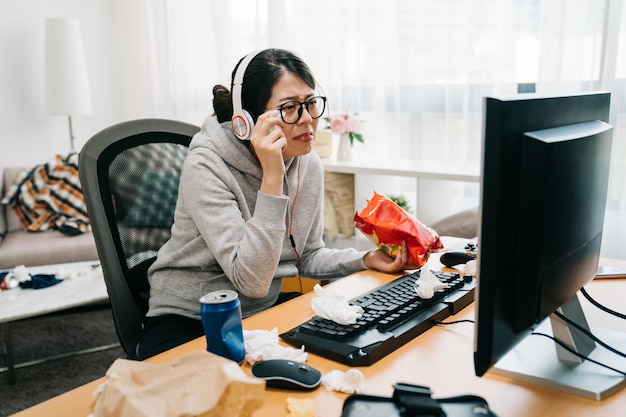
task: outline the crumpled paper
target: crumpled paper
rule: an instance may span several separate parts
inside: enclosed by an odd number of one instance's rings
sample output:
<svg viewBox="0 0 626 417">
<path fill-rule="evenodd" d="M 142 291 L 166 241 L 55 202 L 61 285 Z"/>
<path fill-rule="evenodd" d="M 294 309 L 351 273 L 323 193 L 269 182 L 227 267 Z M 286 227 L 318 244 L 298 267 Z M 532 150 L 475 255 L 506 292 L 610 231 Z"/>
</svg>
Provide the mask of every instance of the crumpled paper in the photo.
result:
<svg viewBox="0 0 626 417">
<path fill-rule="evenodd" d="M 446 284 L 442 283 L 431 271 L 428 264 L 421 269 L 420 278 L 416 280 L 415 286 L 415 290 L 419 296 L 423 299 L 429 299 L 433 297 L 435 292 L 441 289 L 446 287 Z"/>
<path fill-rule="evenodd" d="M 337 370 L 333 370 L 323 375 L 321 383 L 329 390 L 332 390 L 345 393 L 362 393 L 365 387 L 365 379 L 363 373 L 359 370 L 354 368 L 344 372 Z"/>
<path fill-rule="evenodd" d="M 288 397 L 286 401 L 287 401 L 287 409 L 288 413 L 285 417 L 315 417 L 315 404 L 313 400 L 309 398 L 300 398 Z"/>
<path fill-rule="evenodd" d="M 350 305 L 342 296 L 330 293 L 330 292 L 317 283 L 314 287 L 316 295 L 311 301 L 311 309 L 319 316 L 326 319 L 331 320 L 339 324 L 352 324 L 356 323 L 357 319 L 361 317 L 363 313 L 363 309 L 358 306 Z"/>
<path fill-rule="evenodd" d="M 229 416 L 248 417 L 264 403 L 265 381 L 247 376 L 237 363 L 205 351 L 197 351 L 158 365 L 118 358 L 107 371 L 108 381 L 95 392 L 97 396 L 93 408 L 93 417 L 216 417 Z"/>
<path fill-rule="evenodd" d="M 306 362 L 308 357 L 308 353 L 304 351 L 304 345 L 299 349 L 291 347 L 286 347 L 279 344 L 278 330 L 275 328 L 272 330 L 243 330 L 245 351 L 245 359 L 248 364 L 253 365 L 257 362 L 270 359 L 288 359 L 299 362 Z"/>
</svg>

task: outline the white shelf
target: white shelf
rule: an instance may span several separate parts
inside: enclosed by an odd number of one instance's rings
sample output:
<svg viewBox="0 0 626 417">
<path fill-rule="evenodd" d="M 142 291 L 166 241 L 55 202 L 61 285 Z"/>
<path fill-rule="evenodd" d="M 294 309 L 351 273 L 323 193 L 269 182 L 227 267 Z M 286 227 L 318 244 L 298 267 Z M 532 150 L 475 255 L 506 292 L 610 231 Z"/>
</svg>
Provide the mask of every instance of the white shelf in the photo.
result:
<svg viewBox="0 0 626 417">
<path fill-rule="evenodd" d="M 480 166 L 476 164 L 434 161 L 420 161 L 405 159 L 390 160 L 368 159 L 364 159 L 360 158 L 356 160 L 346 161 L 340 161 L 328 158 L 322 160 L 325 170 L 329 172 L 357 174 L 367 174 L 397 176 L 412 177 L 418 179 L 431 179 L 452 181 L 473 182 L 480 182 Z"/>
</svg>

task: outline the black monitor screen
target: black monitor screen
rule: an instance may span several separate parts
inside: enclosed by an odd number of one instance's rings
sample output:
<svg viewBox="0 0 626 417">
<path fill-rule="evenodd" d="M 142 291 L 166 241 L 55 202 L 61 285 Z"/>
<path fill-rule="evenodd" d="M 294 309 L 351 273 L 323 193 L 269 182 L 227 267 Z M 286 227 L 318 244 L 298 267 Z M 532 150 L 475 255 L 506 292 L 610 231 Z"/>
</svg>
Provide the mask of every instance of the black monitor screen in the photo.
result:
<svg viewBox="0 0 626 417">
<path fill-rule="evenodd" d="M 607 388 L 598 388 L 598 383 L 584 375 L 578 378 L 588 364 L 578 367 L 579 357 L 562 359 L 553 341 L 529 334 L 547 324 L 547 332 L 559 337 L 560 333 L 546 318 L 556 311 L 564 311 L 586 323 L 575 294 L 594 277 L 598 267 L 607 195 L 612 129 L 609 123 L 610 93 L 595 92 L 554 97 L 525 94 L 504 98 L 485 98 L 483 155 L 477 286 L 475 361 L 476 374 L 481 376 L 488 371 L 598 399 L 618 390 L 624 380 L 624 376 L 606 371 L 609 381 Z M 583 335 L 573 334 L 573 340 L 583 339 L 576 348 L 586 354 L 595 351 L 593 342 L 586 342 Z M 582 387 L 563 387 L 563 380 L 586 379 Z M 523 350 L 527 344 L 528 363 L 523 355 L 512 350 Z"/>
</svg>

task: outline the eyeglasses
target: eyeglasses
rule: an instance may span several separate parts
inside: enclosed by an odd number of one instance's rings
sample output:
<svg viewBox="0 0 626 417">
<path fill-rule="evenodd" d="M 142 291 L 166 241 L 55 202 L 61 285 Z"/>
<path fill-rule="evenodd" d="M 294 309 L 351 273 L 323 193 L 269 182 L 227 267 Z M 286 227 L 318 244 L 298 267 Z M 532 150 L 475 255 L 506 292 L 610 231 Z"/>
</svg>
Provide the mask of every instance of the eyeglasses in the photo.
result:
<svg viewBox="0 0 626 417">
<path fill-rule="evenodd" d="M 281 118 L 285 124 L 296 124 L 300 119 L 303 112 L 303 107 L 306 107 L 307 111 L 310 115 L 312 119 L 318 119 L 323 115 L 325 108 L 327 98 L 322 96 L 316 96 L 304 102 L 291 101 L 281 104 L 277 108 L 280 112 Z"/>
</svg>

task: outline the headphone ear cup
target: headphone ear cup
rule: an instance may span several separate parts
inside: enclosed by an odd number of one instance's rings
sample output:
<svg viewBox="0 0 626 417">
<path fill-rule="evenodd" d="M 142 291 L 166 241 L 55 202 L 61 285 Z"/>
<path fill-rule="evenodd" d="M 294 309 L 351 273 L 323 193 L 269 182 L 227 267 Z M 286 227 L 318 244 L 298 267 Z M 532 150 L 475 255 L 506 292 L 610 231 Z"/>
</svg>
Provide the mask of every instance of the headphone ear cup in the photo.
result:
<svg viewBox="0 0 626 417">
<path fill-rule="evenodd" d="M 242 97 L 242 86 L 244 77 L 247 67 L 255 56 L 262 52 L 261 50 L 248 54 L 240 63 L 233 79 L 231 97 L 232 97 L 233 113 L 231 120 L 231 128 L 236 137 L 242 140 L 248 140 L 254 127 L 254 120 L 248 111 L 243 108 Z"/>
<path fill-rule="evenodd" d="M 251 115 L 245 110 L 241 108 L 241 111 L 233 115 L 231 122 L 231 128 L 233 132 L 239 139 L 244 140 L 248 140 L 254 127 L 254 121 Z"/>
</svg>

